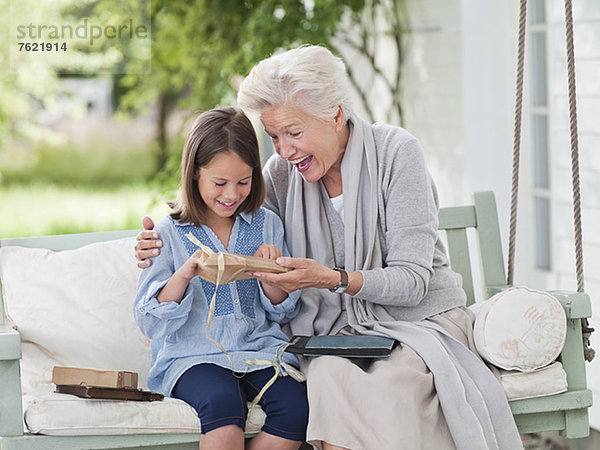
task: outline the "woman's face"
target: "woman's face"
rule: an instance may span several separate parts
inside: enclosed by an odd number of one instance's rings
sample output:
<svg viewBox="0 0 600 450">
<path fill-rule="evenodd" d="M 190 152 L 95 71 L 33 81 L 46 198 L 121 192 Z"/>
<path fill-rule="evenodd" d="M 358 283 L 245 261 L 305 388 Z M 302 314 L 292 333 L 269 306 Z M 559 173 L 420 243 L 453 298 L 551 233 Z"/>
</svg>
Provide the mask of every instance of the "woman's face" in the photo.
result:
<svg viewBox="0 0 600 450">
<path fill-rule="evenodd" d="M 271 138 L 278 155 L 290 162 L 307 182 L 313 182 L 322 178 L 331 170 L 339 170 L 348 137 L 347 127 L 344 123 L 342 110 L 338 109 L 338 114 L 330 119 L 324 120 L 310 114 L 295 106 L 287 104 L 265 109 L 261 115 L 261 120 L 266 132 Z"/>
<path fill-rule="evenodd" d="M 207 215 L 209 222 L 218 221 L 224 218 L 230 218 L 251 192 L 253 169 L 234 152 L 227 152 L 215 156 L 208 165 L 201 167 L 198 172 L 197 184 L 200 195 L 208 208 Z"/>
</svg>

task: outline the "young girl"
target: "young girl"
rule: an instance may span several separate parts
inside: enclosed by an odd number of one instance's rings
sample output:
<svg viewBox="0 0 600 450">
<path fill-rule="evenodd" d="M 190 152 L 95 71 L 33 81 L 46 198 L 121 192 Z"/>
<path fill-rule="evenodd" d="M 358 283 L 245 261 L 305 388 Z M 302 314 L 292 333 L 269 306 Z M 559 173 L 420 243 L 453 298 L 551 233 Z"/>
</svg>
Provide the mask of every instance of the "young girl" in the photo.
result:
<svg viewBox="0 0 600 450">
<path fill-rule="evenodd" d="M 265 191 L 256 136 L 250 122 L 241 110 L 233 108 L 216 108 L 200 115 L 196 120 L 186 141 L 182 157 L 181 188 L 177 199 L 169 204 L 173 212 L 156 225 L 164 247 L 148 269 L 141 273 L 134 308 L 135 319 L 141 329 L 151 340 L 152 365 L 148 375 L 149 388 L 183 400 L 195 408 L 201 421 L 201 448 L 244 448 L 244 432 L 248 400 L 253 400 L 275 374 L 273 367 L 247 364 L 246 359 L 281 360 L 298 367 L 295 356 L 279 351 L 288 340 L 279 325 L 293 318 L 300 311 L 299 290 L 288 294 L 276 287 L 258 283 L 256 279 L 239 280 L 217 288 L 213 321 L 208 329 L 209 304 L 215 292 L 215 285 L 196 276 L 198 249 L 186 235 L 190 234 L 214 251 L 260 256 L 275 259 L 282 254 L 279 247 L 288 255 L 281 221 L 275 214 L 261 207 Z M 282 449 L 297 448 L 304 439 L 308 416 L 305 384 L 281 375 L 262 395 L 260 403 L 267 416 L 262 432 L 250 442 L 248 448 Z M 219 342 L 228 354 L 221 351 L 213 341 Z"/>
</svg>

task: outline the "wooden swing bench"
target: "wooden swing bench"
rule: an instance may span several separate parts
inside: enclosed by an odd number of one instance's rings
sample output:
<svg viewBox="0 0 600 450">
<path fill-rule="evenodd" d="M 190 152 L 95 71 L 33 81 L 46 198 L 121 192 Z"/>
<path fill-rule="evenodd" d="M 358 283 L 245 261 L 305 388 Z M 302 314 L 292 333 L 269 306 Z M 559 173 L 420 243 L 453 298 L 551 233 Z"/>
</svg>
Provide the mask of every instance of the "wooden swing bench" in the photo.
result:
<svg viewBox="0 0 600 450">
<path fill-rule="evenodd" d="M 199 434 L 190 433 L 107 435 L 55 436 L 36 434 L 23 431 L 23 415 L 20 371 L 21 339 L 18 331 L 11 328 L 3 313 L 0 324 L 0 430 L 0 450 L 59 448 L 63 449 L 138 448 L 198 448 Z M 551 292 L 562 304 L 566 313 L 568 325 L 566 342 L 559 358 L 567 375 L 568 391 L 559 394 L 522 400 L 512 401 L 510 405 L 521 434 L 545 431 L 558 430 L 567 438 L 586 437 L 589 432 L 588 409 L 592 404 L 592 393 L 586 386 L 585 366 L 582 340 L 581 319 L 592 316 L 590 299 L 585 293 L 561 292 Z M 463 281 L 469 304 L 474 302 L 475 294 L 467 234 L 467 229 L 474 229 L 477 237 L 483 289 L 482 298 L 487 298 L 507 288 L 496 206 L 493 193 L 489 192 L 474 193 L 474 205 L 443 208 L 439 212 L 440 229 L 445 231 L 452 268 L 463 276 Z M 134 236 L 139 231 L 132 231 L 11 239 L 0 239 L 0 247 L 13 246 L 48 248 L 57 251 L 73 249 L 92 243 Z"/>
</svg>

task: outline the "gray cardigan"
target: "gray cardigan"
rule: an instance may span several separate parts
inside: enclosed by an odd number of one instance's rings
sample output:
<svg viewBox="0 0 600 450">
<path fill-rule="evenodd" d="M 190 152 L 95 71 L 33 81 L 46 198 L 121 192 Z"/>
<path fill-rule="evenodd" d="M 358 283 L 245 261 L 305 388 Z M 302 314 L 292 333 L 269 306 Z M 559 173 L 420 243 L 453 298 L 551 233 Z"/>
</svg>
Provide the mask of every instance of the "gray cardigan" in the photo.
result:
<svg viewBox="0 0 600 450">
<path fill-rule="evenodd" d="M 424 217 L 436 217 L 430 222 L 431 232 L 437 236 L 437 219 L 438 201 L 436 188 L 426 168 L 422 150 L 417 140 L 403 128 L 386 125 L 371 125 L 377 154 L 378 178 L 378 230 L 384 262 L 384 267 L 361 271 L 363 278 L 363 287 L 354 297 L 383 306 L 386 312 L 396 320 L 417 321 L 465 304 L 466 297 L 462 289 L 460 276 L 450 269 L 444 247 L 438 235 L 432 254 L 425 254 L 430 246 L 416 241 L 417 237 L 406 240 L 407 228 L 394 225 L 400 223 L 410 223 L 412 217 L 419 222 Z M 264 172 L 267 189 L 265 207 L 274 211 L 283 219 L 287 203 L 289 174 L 295 168 L 277 155 L 273 155 L 265 166 Z M 329 261 L 317 261 L 330 267 L 334 264 L 344 266 L 343 223 L 329 201 L 325 204 L 330 230 L 322 230 L 331 232 L 335 255 Z M 332 334 L 348 323 L 343 310 L 339 317 L 330 317 Z M 427 183 L 415 183 L 411 181 L 426 176 Z M 295 230 L 287 228 L 286 237 L 291 236 Z M 303 320 L 302 313 L 295 320 Z M 429 186 L 422 190 L 419 186 Z"/>
</svg>

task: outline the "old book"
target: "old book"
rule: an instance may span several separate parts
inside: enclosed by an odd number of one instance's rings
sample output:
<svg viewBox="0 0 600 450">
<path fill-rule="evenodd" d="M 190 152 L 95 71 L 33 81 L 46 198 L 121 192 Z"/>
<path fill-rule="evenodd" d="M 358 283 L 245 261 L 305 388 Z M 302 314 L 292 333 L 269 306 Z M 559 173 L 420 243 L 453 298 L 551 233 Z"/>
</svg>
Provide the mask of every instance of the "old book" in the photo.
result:
<svg viewBox="0 0 600 450">
<path fill-rule="evenodd" d="M 138 385 L 138 373 L 129 371 L 108 370 L 85 368 L 54 366 L 52 378 L 52 382 L 58 385 L 84 385 L 100 387 L 137 389 Z"/>
<path fill-rule="evenodd" d="M 306 356 L 310 356 L 331 355 L 354 358 L 377 358 L 389 356 L 394 346 L 395 340 L 391 338 L 377 336 L 355 335 L 329 335 L 327 336 L 294 336 L 291 340 L 292 345 L 288 346 L 285 351 Z"/>
<path fill-rule="evenodd" d="M 56 391 L 54 392 L 75 395 L 83 398 L 104 399 L 127 400 L 140 401 L 159 401 L 164 399 L 164 395 L 159 393 L 138 389 L 116 388 L 76 385 L 56 385 Z"/>
</svg>

